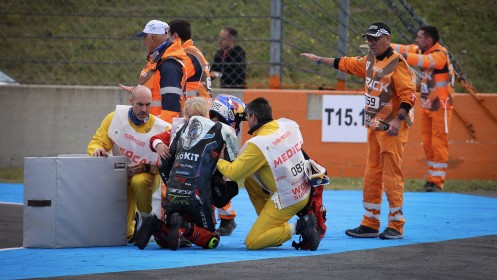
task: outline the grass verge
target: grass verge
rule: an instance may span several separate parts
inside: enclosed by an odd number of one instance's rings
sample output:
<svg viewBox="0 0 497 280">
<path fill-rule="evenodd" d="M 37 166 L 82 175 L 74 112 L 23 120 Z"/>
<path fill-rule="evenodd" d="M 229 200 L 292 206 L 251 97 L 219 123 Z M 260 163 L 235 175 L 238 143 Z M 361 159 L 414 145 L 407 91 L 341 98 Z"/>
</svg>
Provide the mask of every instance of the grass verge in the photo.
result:
<svg viewBox="0 0 497 280">
<path fill-rule="evenodd" d="M 24 177 L 24 170 L 21 168 L 0 168 L 0 183 L 23 183 Z"/>
<path fill-rule="evenodd" d="M 446 181 L 444 185 L 444 190 L 447 192 L 466 193 L 478 191 L 497 191 L 497 180 L 466 180 L 452 179 Z M 326 187 L 326 189 L 335 190 L 362 190 L 363 178 L 332 178 L 331 184 Z M 425 184 L 425 180 L 423 179 L 405 178 L 405 192 L 412 192 L 421 191 L 423 185 Z"/>
</svg>

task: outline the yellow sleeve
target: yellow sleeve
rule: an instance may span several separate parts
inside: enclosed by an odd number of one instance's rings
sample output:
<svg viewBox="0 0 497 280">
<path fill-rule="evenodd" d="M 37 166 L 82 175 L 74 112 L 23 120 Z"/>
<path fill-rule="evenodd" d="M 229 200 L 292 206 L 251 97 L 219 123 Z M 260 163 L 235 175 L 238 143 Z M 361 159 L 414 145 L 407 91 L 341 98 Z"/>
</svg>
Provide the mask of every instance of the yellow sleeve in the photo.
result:
<svg viewBox="0 0 497 280">
<path fill-rule="evenodd" d="M 111 123 L 114 116 L 114 112 L 113 112 L 109 114 L 108 114 L 102 122 L 100 126 L 97 130 L 92 139 L 89 143 L 88 146 L 88 155 L 92 155 L 94 151 L 98 148 L 103 148 L 107 151 L 111 150 L 113 146 L 113 142 L 112 141 L 108 136 L 108 131 Z"/>
<path fill-rule="evenodd" d="M 256 172 L 263 167 L 267 163 L 264 156 L 260 150 L 255 144 L 249 143 L 245 150 L 231 163 L 223 159 L 218 160 L 217 165 L 218 170 L 225 176 L 229 179 L 233 181 L 237 181 L 244 178 L 248 177 Z"/>
<path fill-rule="evenodd" d="M 339 70 L 340 70 L 348 74 L 350 74 L 363 78 L 365 78 L 366 74 L 366 56 L 362 57 L 342 57 L 339 62 Z"/>
</svg>

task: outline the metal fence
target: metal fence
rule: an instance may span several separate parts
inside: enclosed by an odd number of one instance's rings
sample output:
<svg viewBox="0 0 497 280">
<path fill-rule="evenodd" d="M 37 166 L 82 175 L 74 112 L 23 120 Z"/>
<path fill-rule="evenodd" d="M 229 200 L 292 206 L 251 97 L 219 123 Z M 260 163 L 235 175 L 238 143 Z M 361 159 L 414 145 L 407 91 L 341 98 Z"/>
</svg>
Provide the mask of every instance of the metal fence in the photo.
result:
<svg viewBox="0 0 497 280">
<path fill-rule="evenodd" d="M 361 35 L 371 22 L 383 21 L 389 24 L 393 31 L 392 41 L 402 43 L 411 42 L 419 24 L 409 11 L 407 1 L 367 0 L 350 1 L 346 0 L 320 0 L 300 1 L 296 0 L 194 1 L 92 0 L 79 1 L 63 0 L 34 1 L 30 0 L 2 0 L 0 4 L 0 37 L 0 70 L 21 84 L 100 85 L 135 84 L 139 73 L 146 60 L 146 51 L 141 40 L 134 37 L 150 19 L 159 19 L 167 22 L 175 18 L 185 18 L 191 22 L 194 42 L 211 62 L 218 47 L 218 33 L 223 26 L 233 26 L 239 31 L 238 42 L 246 51 L 247 67 L 246 81 L 248 88 L 269 88 L 269 77 L 277 75 L 282 88 L 310 89 L 319 88 L 334 88 L 338 78 L 345 79 L 340 73 L 327 67 L 319 67 L 299 57 L 300 52 L 313 52 L 325 56 L 351 55 L 356 56 L 366 54 Z M 348 88 L 360 88 L 363 81 L 347 76 Z M 214 80 L 214 87 L 219 87 L 219 81 Z"/>
</svg>

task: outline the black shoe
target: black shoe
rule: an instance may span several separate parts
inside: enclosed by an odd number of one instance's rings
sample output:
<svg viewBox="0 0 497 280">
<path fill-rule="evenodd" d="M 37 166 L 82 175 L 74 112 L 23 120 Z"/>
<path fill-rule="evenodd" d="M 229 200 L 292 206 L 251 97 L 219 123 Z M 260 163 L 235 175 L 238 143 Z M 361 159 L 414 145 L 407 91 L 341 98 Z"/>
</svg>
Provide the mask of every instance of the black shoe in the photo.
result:
<svg viewBox="0 0 497 280">
<path fill-rule="evenodd" d="M 360 238 L 375 238 L 379 236 L 379 230 L 376 230 L 372 228 L 361 225 L 359 227 L 352 229 L 347 229 L 345 232 L 345 234 L 351 237 Z"/>
<path fill-rule="evenodd" d="M 431 184 L 434 184 L 432 183 L 427 181 L 421 188 L 417 188 L 416 191 L 421 192 L 426 192 L 429 187 L 430 189 Z"/>
<path fill-rule="evenodd" d="M 135 242 L 135 238 L 137 230 L 138 227 L 142 225 L 141 224 L 142 222 L 140 213 L 137 211 L 136 210 L 134 221 L 134 229 L 133 236 L 128 240 L 128 244 L 134 244 Z"/>
<path fill-rule="evenodd" d="M 440 192 L 443 190 L 434 183 L 430 182 L 426 184 L 425 183 L 425 187 L 424 185 L 425 192 Z"/>
<path fill-rule="evenodd" d="M 423 185 L 423 189 L 425 190 L 430 187 L 433 183 L 428 181 Z"/>
<path fill-rule="evenodd" d="M 315 251 L 318 247 L 320 242 L 319 234 L 316 228 L 317 226 L 317 222 L 316 218 L 314 214 L 308 214 L 297 220 L 296 229 L 296 233 L 301 235 L 304 242 L 309 242 L 309 247 L 311 251 Z"/>
<path fill-rule="evenodd" d="M 139 249 L 143 250 L 148 244 L 152 235 L 155 231 L 159 230 L 161 225 L 161 221 L 153 214 L 148 214 L 142 213 L 144 214 L 139 214 L 141 217 L 135 227 L 136 232 L 134 236 L 135 236 L 135 244 Z"/>
<path fill-rule="evenodd" d="M 398 231 L 392 228 L 388 227 L 379 235 L 380 239 L 403 239 L 404 237 L 404 235 Z"/>
<path fill-rule="evenodd" d="M 227 236 L 231 235 L 231 234 L 236 227 L 237 225 L 234 220 L 234 219 L 229 220 L 227 219 L 221 219 L 221 222 L 219 228 L 215 232 L 221 236 Z"/>
<path fill-rule="evenodd" d="M 170 231 L 167 240 L 168 245 L 171 250 L 176 250 L 179 248 L 180 244 L 180 239 L 181 235 L 179 229 L 180 228 L 182 223 L 183 223 L 183 219 L 181 215 L 178 213 L 173 213 L 170 218 L 169 225 L 170 223 Z"/>
<path fill-rule="evenodd" d="M 421 191 L 428 192 L 439 192 L 443 190 L 434 183 L 432 182 L 425 182 L 427 183 L 423 186 L 423 190 Z"/>
</svg>

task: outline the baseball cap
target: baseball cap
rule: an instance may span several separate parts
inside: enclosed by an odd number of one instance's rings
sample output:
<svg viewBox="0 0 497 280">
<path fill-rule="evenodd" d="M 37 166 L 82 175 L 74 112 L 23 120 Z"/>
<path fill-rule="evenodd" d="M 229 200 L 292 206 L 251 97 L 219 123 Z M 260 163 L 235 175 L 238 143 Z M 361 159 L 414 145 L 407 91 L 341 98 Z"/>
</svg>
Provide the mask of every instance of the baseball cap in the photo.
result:
<svg viewBox="0 0 497 280">
<path fill-rule="evenodd" d="M 371 24 L 368 29 L 362 36 L 362 37 L 367 36 L 379 37 L 383 35 L 391 35 L 391 32 L 389 26 L 384 23 L 380 22 L 376 22 Z"/>
<path fill-rule="evenodd" d="M 143 37 L 147 34 L 157 34 L 159 35 L 166 34 L 170 26 L 166 23 L 158 20 L 150 20 L 146 25 L 142 32 L 140 32 L 136 33 L 136 37 Z"/>
</svg>

